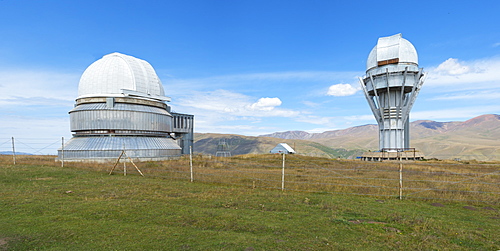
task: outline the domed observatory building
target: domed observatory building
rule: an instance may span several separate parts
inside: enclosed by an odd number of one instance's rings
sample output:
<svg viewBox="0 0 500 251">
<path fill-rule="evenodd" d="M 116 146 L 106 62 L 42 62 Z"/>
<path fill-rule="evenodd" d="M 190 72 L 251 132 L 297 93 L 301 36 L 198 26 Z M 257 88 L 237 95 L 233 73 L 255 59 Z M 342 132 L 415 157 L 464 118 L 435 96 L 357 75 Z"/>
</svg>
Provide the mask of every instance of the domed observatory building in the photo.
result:
<svg viewBox="0 0 500 251">
<path fill-rule="evenodd" d="M 361 157 L 366 160 L 417 159 L 422 159 L 423 155 L 410 147 L 409 120 L 410 111 L 417 97 L 425 78 L 424 70 L 418 66 L 418 55 L 414 46 L 400 34 L 397 34 L 392 36 L 379 38 L 377 44 L 371 51 L 367 60 L 366 75 L 360 82 L 366 98 L 371 109 L 379 126 L 379 143 L 380 151 L 366 153 Z"/>
<path fill-rule="evenodd" d="M 171 100 L 165 96 L 163 86 L 154 69 L 148 62 L 137 58 L 119 53 L 114 53 L 106 55 L 90 65 L 81 76 L 75 107 L 70 111 L 70 125 L 73 136 L 58 152 L 58 159 L 81 161 L 79 160 L 116 160 L 124 150 L 128 157 L 141 160 L 163 160 L 189 153 L 189 149 L 193 144 L 193 126 L 194 116 L 190 115 L 171 112 L 170 106 L 165 103 Z"/>
</svg>

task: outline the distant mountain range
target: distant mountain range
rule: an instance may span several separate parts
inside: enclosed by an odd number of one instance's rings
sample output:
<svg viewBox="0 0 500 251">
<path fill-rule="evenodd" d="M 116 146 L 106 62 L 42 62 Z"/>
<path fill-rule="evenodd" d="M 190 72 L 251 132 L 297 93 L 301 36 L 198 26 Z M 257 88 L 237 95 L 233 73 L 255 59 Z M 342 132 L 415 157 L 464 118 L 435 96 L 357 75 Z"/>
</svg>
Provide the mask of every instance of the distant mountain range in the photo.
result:
<svg viewBox="0 0 500 251">
<path fill-rule="evenodd" d="M 14 153 L 11 151 L 0 151 L 0 155 L 11 155 Z M 20 152 L 16 152 L 16 155 L 33 155 L 30 153 Z"/>
<path fill-rule="evenodd" d="M 316 156 L 352 158 L 367 150 L 378 150 L 378 125 L 369 124 L 340 130 L 327 131 L 322 133 L 310 133 L 303 131 L 293 131 L 279 132 L 253 137 L 238 135 L 212 134 L 195 134 L 195 151 L 215 155 L 219 141 L 223 139 L 229 143 L 232 155 L 251 153 L 266 153 L 278 143 L 289 143 L 292 147 L 295 143 L 297 152 L 301 154 Z M 418 150 L 423 152 L 427 158 L 452 159 L 500 160 L 500 115 L 492 114 L 483 115 L 461 122 L 439 122 L 428 120 L 419 120 L 410 123 L 410 145 Z"/>
</svg>

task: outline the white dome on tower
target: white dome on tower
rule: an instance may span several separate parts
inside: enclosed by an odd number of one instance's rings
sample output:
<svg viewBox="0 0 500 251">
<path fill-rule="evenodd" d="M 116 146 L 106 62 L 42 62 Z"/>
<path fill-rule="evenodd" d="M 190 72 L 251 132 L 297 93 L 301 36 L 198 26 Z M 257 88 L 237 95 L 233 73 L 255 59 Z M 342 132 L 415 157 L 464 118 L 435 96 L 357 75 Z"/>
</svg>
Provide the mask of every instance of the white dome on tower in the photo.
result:
<svg viewBox="0 0 500 251">
<path fill-rule="evenodd" d="M 119 53 L 111 53 L 96 61 L 89 66 L 84 72 L 79 83 L 78 98 L 97 97 L 118 97 L 123 96 L 128 92 L 138 93 L 144 97 L 165 97 L 164 90 L 161 82 L 152 66 L 147 61 Z"/>
<path fill-rule="evenodd" d="M 392 36 L 379 38 L 377 44 L 371 51 L 368 57 L 366 69 L 369 70 L 381 65 L 397 63 L 401 64 L 405 64 L 418 65 L 418 55 L 416 50 L 414 46 L 406 39 L 402 38 L 402 34 L 397 34 Z"/>
<path fill-rule="evenodd" d="M 407 160 L 411 159 L 415 160 L 423 158 L 423 155 L 416 153 L 415 149 L 410 147 L 410 124 L 409 119 L 410 111 L 422 86 L 425 79 L 425 74 L 421 68 L 418 68 L 418 56 L 415 47 L 407 40 L 403 38 L 401 34 L 379 38 L 376 45 L 371 51 L 368 57 L 366 68 L 367 68 L 365 77 L 360 79 L 360 83 L 369 105 L 379 126 L 378 134 L 380 151 L 372 155 L 370 153 L 362 155 L 362 159 L 381 160 L 388 160 L 401 158 L 400 153 L 413 151 L 412 157 L 405 156 Z"/>
</svg>

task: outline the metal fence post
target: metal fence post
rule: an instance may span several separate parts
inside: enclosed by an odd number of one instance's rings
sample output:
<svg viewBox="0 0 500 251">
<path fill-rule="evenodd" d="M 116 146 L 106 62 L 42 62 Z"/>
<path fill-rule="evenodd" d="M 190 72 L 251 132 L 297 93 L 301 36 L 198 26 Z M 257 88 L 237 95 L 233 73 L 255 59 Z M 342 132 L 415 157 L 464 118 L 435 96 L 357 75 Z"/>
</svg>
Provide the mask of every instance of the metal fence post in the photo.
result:
<svg viewBox="0 0 500 251">
<path fill-rule="evenodd" d="M 64 137 L 62 137 L 62 141 L 61 156 L 61 167 L 64 167 Z"/>
<path fill-rule="evenodd" d="M 403 166 L 401 156 L 398 151 L 399 159 L 399 199 L 402 200 L 403 196 L 403 191 L 402 193 L 403 187 L 403 178 L 402 174 Z"/>
<path fill-rule="evenodd" d="M 287 154 L 283 153 L 282 156 L 283 154 L 282 167 L 282 189 L 284 192 L 285 186 L 285 155 Z"/>
<path fill-rule="evenodd" d="M 193 170 L 192 155 L 192 146 L 190 146 L 190 181 L 193 182 Z"/>
<path fill-rule="evenodd" d="M 12 142 L 12 148 L 13 160 L 13 164 L 16 165 L 16 158 L 15 147 L 14 138 L 13 136 L 11 140 Z"/>
</svg>

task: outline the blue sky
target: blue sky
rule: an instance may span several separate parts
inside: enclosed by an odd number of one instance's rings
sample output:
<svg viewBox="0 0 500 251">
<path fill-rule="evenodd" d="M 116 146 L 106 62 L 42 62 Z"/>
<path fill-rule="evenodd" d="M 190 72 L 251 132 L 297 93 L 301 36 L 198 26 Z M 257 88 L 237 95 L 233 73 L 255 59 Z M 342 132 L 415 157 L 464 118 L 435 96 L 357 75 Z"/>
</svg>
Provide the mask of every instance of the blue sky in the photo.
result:
<svg viewBox="0 0 500 251">
<path fill-rule="evenodd" d="M 364 74 L 367 56 L 379 37 L 400 33 L 415 46 L 419 55 L 419 65 L 429 74 L 411 113 L 411 120 L 462 121 L 483 114 L 500 113 L 500 17 L 500 1 L 363 1 L 211 1 L 207 0 L 193 1 L 51 1 L 0 0 L 0 140 L 12 137 L 33 138 L 70 138 L 68 111 L 73 107 L 81 74 L 90 64 L 109 53 L 119 52 L 141 58 L 152 64 L 164 85 L 166 95 L 171 97 L 174 111 L 195 114 L 195 131 L 249 135 L 260 135 L 279 131 L 298 130 L 318 132 L 376 123 L 356 79 Z"/>
</svg>

